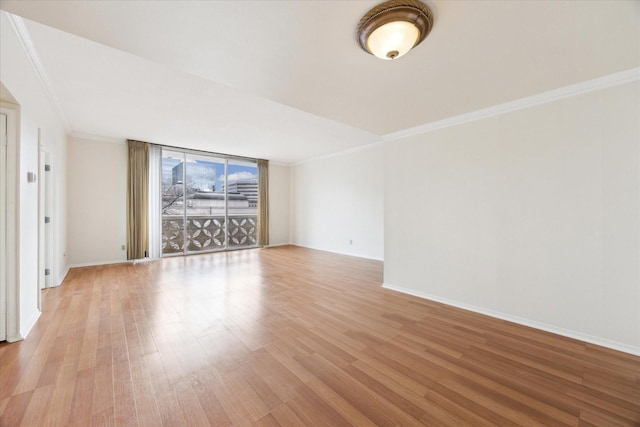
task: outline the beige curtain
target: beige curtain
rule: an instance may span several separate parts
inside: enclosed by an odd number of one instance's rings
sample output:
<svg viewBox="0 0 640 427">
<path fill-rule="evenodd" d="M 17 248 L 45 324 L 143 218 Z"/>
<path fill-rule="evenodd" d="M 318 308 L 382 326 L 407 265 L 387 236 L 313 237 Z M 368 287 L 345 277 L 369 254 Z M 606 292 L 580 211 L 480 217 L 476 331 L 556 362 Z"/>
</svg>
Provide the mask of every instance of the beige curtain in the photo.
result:
<svg viewBox="0 0 640 427">
<path fill-rule="evenodd" d="M 127 197 L 127 259 L 131 260 L 145 258 L 148 254 L 148 203 L 149 159 L 149 144 L 139 141 L 127 140 L 128 152 Z"/>
<path fill-rule="evenodd" d="M 259 189 L 258 194 L 258 245 L 263 246 L 267 246 L 269 243 L 269 193 L 268 170 L 268 160 L 261 160 L 257 160 Z"/>
</svg>

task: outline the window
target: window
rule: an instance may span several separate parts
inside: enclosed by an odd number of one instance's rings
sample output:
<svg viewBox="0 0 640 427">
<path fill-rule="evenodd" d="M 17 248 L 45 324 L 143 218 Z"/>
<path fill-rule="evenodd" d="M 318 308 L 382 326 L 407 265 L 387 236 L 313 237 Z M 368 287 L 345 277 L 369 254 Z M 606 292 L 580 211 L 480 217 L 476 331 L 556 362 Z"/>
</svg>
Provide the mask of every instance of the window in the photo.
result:
<svg viewBox="0 0 640 427">
<path fill-rule="evenodd" d="M 186 254 L 210 251 L 254 247 L 258 245 L 257 219 L 258 189 L 258 170 L 256 161 L 232 158 L 218 155 L 162 148 L 160 186 L 161 191 L 162 255 Z"/>
</svg>

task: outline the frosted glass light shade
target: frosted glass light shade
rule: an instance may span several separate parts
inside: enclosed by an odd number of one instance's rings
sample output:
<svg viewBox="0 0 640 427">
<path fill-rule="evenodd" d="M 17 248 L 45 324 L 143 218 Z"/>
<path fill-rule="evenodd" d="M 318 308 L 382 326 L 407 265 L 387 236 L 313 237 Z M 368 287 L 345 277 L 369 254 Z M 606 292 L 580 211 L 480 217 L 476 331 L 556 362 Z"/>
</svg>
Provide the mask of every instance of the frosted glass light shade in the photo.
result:
<svg viewBox="0 0 640 427">
<path fill-rule="evenodd" d="M 389 0 L 369 10 L 360 20 L 356 28 L 356 41 L 364 51 L 377 57 L 386 60 L 398 58 L 422 42 L 429 33 L 433 25 L 433 15 L 427 6 L 419 0 Z"/>
<path fill-rule="evenodd" d="M 379 27 L 371 33 L 367 41 L 367 46 L 370 52 L 377 57 L 386 60 L 396 59 L 407 53 L 416 43 L 420 34 L 419 30 L 414 24 L 404 21 L 396 21 L 385 24 Z"/>
</svg>

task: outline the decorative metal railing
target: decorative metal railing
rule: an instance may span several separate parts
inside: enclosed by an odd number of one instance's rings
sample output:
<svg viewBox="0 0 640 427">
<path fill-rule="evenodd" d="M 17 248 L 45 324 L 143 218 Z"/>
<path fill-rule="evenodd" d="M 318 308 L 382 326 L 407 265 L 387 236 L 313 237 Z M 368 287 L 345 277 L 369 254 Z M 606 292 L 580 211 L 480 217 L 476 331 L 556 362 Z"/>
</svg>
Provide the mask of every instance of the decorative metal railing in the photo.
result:
<svg viewBox="0 0 640 427">
<path fill-rule="evenodd" d="M 182 215 L 162 215 L 162 254 L 169 254 L 183 253 L 186 246 L 187 252 L 211 251 L 225 248 L 225 216 L 187 216 L 185 228 Z M 243 215 L 228 215 L 228 225 L 227 236 L 229 248 L 250 247 L 257 245 L 257 215 Z"/>
</svg>

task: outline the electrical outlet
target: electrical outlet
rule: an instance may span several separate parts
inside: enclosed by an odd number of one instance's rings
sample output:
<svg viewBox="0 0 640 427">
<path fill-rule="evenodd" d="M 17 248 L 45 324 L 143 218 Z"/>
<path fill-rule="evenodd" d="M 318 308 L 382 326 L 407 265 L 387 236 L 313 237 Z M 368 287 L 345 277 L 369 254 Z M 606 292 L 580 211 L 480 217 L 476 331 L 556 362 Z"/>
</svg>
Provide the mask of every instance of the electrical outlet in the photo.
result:
<svg viewBox="0 0 640 427">
<path fill-rule="evenodd" d="M 350 239 L 349 242 L 350 246 L 351 245 L 353 244 L 353 240 Z"/>
<path fill-rule="evenodd" d="M 121 250 L 125 250 L 126 249 L 126 245 L 122 245 L 121 248 Z"/>
</svg>

